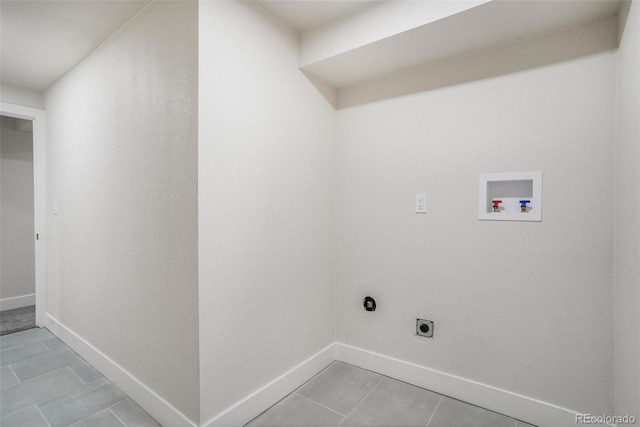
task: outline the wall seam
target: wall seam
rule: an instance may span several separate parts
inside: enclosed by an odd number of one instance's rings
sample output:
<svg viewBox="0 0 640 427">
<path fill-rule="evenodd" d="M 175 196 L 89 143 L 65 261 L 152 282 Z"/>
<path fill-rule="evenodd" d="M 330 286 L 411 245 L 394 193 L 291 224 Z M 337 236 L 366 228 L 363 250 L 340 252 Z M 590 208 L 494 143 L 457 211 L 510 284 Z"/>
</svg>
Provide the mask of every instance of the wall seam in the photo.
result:
<svg viewBox="0 0 640 427">
<path fill-rule="evenodd" d="M 337 301 L 338 295 L 338 277 L 337 273 L 338 263 L 338 235 L 337 212 L 338 201 L 337 200 L 337 155 L 338 133 L 338 116 L 337 107 L 334 107 L 333 115 L 334 117 L 334 124 L 332 146 L 332 175 L 333 217 L 333 256 L 334 260 L 333 264 L 334 292 L 334 323 L 333 327 L 334 331 L 333 336 L 333 341 L 337 342 L 338 307 Z"/>
<path fill-rule="evenodd" d="M 618 191 L 619 178 L 617 173 L 618 169 L 619 119 L 619 76 L 620 62 L 619 50 L 614 54 L 616 55 L 615 66 L 614 99 L 613 137 L 614 141 L 613 156 L 613 179 L 614 197 L 612 225 L 613 229 L 613 255 L 612 264 L 613 268 L 612 275 L 613 324 L 613 338 L 614 342 L 613 357 L 613 398 L 614 414 L 617 410 L 617 390 L 616 383 L 617 361 L 617 332 L 616 318 L 617 306 L 616 302 L 617 296 L 617 283 L 618 279 L 617 270 L 618 248 L 618 217 L 617 219 L 619 198 Z"/>
</svg>

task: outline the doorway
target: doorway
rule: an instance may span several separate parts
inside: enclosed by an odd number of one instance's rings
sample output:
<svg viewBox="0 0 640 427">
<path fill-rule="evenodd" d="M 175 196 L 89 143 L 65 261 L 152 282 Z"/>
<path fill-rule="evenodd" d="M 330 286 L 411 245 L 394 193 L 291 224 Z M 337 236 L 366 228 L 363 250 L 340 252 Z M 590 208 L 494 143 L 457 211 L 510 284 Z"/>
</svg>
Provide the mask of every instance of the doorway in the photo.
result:
<svg viewBox="0 0 640 427">
<path fill-rule="evenodd" d="M 31 316 L 35 315 L 35 325 L 32 318 L 30 326 L 41 326 L 45 326 L 46 301 L 45 270 L 46 265 L 45 248 L 46 190 L 44 128 L 44 110 L 7 103 L 0 103 L 0 120 L 2 135 L 0 146 L 1 161 L 0 166 L 0 316 L 10 310 L 18 310 L 22 316 L 28 316 L 28 307 L 33 307 Z M 15 328 L 21 328 L 20 322 L 26 319 L 18 319 Z"/>
<path fill-rule="evenodd" d="M 0 336 L 35 327 L 35 291 L 34 194 L 33 150 L 33 136 L 32 121 L 0 115 L 0 331 Z"/>
</svg>

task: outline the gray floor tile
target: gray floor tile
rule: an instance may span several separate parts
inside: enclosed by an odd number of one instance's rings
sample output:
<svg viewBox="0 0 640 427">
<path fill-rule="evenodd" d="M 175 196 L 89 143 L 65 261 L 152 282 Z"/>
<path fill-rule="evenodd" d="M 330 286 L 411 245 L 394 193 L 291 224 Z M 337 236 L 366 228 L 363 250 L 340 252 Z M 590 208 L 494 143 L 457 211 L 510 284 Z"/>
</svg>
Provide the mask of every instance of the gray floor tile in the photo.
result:
<svg viewBox="0 0 640 427">
<path fill-rule="evenodd" d="M 521 421 L 517 421 L 516 427 L 535 427 L 534 425 L 526 423 Z"/>
<path fill-rule="evenodd" d="M 1 419 L 0 424 L 3 427 L 48 427 L 48 423 L 42 417 L 37 409 L 35 405 L 26 408 L 18 412 Z"/>
<path fill-rule="evenodd" d="M 401 426 L 405 427 L 412 426 L 424 427 L 427 423 L 438 403 L 441 396 L 428 390 L 389 378 L 385 377 L 361 403 L 343 424 L 345 426 Z"/>
<path fill-rule="evenodd" d="M 110 408 L 110 410 L 127 426 L 134 427 L 161 427 L 160 424 L 130 399 L 126 399 L 126 400 Z"/>
<path fill-rule="evenodd" d="M 443 397 L 428 427 L 449 427 L 453 426 L 460 427 L 515 427 L 515 420 L 500 414 L 447 397 Z"/>
<path fill-rule="evenodd" d="M 103 378 L 103 375 L 94 368 L 85 362 L 80 362 L 82 363 L 75 364 L 70 367 L 85 383 L 91 382 L 97 379 Z"/>
<path fill-rule="evenodd" d="M 383 377 L 379 374 L 340 362 L 335 362 L 299 389 L 298 393 L 311 399 L 326 407 L 345 415 L 349 414 L 356 406 L 373 388 L 378 382 Z"/>
<path fill-rule="evenodd" d="M 114 415 L 109 409 L 105 409 L 98 412 L 71 425 L 70 427 L 125 427 Z"/>
<path fill-rule="evenodd" d="M 105 409 L 126 398 L 126 395 L 106 379 L 100 379 L 70 391 L 38 404 L 38 407 L 46 419 L 52 427 L 59 426 L 66 426 L 104 409 Z"/>
<path fill-rule="evenodd" d="M 0 368 L 0 387 L 3 389 L 18 383 L 20 382 L 13 372 L 9 366 Z"/>
<path fill-rule="evenodd" d="M 12 368 L 19 379 L 23 381 L 55 370 L 75 364 L 83 360 L 71 350 L 67 348 L 33 357 L 24 361 L 13 364 Z"/>
<path fill-rule="evenodd" d="M 63 342 L 56 337 L 52 337 L 54 338 L 49 338 L 41 341 L 49 350 L 54 351 L 60 350 L 63 349 L 68 348 Z"/>
<path fill-rule="evenodd" d="M 82 381 L 72 372 L 68 369 L 62 369 L 0 390 L 0 412 L 4 415 L 8 415 L 18 411 L 38 402 L 45 400 L 64 392 L 83 385 Z"/>
<path fill-rule="evenodd" d="M 247 427 L 273 427 L 296 426 L 338 426 L 344 417 L 305 398 L 294 393 L 276 404 L 267 411 L 248 424 Z"/>
<path fill-rule="evenodd" d="M 38 341 L 26 343 L 6 349 L 0 350 L 0 366 L 5 366 L 29 359 L 35 356 L 50 352 L 48 348 Z"/>
<path fill-rule="evenodd" d="M 44 339 L 54 337 L 47 329 L 43 328 L 35 328 L 28 330 L 24 331 L 6 335 L 0 337 L 0 349 L 5 349 L 26 343 L 32 341 L 38 341 Z"/>
</svg>

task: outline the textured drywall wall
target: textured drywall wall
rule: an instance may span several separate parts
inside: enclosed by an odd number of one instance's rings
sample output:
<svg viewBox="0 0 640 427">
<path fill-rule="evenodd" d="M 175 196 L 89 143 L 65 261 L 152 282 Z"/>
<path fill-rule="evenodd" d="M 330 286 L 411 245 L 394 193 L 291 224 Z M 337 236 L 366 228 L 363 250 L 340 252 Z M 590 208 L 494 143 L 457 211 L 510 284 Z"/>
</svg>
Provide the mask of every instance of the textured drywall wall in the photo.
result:
<svg viewBox="0 0 640 427">
<path fill-rule="evenodd" d="M 201 414 L 203 422 L 263 386 L 334 341 L 333 160 L 334 110 L 298 68 L 297 34 L 254 3 L 224 2 L 200 2 L 199 77 L 199 203 Z"/>
<path fill-rule="evenodd" d="M 47 91 L 48 219 L 47 311 L 135 376 L 188 417 L 197 421 L 199 410 L 197 262 L 197 2 L 161 1 L 150 5 Z"/>
<path fill-rule="evenodd" d="M 2 84 L 0 87 L 0 100 L 4 102 L 41 109 L 44 108 L 44 101 L 42 93 L 34 90 L 19 88 L 10 85 Z"/>
<path fill-rule="evenodd" d="M 9 119 L 3 117 L 0 123 L 1 127 L 0 144 L 0 236 L 0 299 L 16 297 L 34 294 L 35 290 L 35 257 L 34 234 L 34 185 L 33 162 L 33 132 L 16 130 L 14 122 L 21 119 Z"/>
<path fill-rule="evenodd" d="M 617 121 L 616 136 L 616 176 L 615 285 L 615 380 L 616 384 L 615 413 L 620 415 L 629 414 L 640 419 L 640 240 L 640 128 L 639 124 L 640 110 L 640 4 L 634 0 L 626 18 L 626 25 L 618 53 Z"/>
<path fill-rule="evenodd" d="M 609 51 L 574 60 L 350 108 L 339 110 L 336 152 L 337 292 L 337 341 L 485 383 L 581 412 L 600 413 L 613 411 L 613 142 L 615 75 L 615 52 Z M 478 221 L 478 174 L 543 170 L 543 222 Z M 414 336 L 416 317 L 435 320 L 435 337 L 431 341 Z M 415 193 L 427 193 L 427 213 L 421 216 L 414 213 Z M 377 312 L 367 313 L 361 307 L 364 295 L 372 295 L 378 302 Z"/>
</svg>

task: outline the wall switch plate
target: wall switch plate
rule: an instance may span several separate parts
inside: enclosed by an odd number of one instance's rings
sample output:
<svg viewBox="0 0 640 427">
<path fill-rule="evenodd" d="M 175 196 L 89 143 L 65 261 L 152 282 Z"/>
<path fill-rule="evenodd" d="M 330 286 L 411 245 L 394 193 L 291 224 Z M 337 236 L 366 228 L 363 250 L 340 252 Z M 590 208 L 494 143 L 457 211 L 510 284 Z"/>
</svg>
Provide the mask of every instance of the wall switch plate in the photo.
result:
<svg viewBox="0 0 640 427">
<path fill-rule="evenodd" d="M 426 194 L 416 194 L 415 203 L 415 213 L 426 213 Z"/>
</svg>

